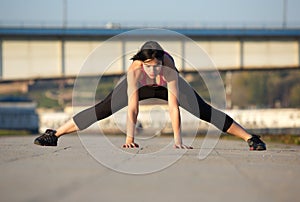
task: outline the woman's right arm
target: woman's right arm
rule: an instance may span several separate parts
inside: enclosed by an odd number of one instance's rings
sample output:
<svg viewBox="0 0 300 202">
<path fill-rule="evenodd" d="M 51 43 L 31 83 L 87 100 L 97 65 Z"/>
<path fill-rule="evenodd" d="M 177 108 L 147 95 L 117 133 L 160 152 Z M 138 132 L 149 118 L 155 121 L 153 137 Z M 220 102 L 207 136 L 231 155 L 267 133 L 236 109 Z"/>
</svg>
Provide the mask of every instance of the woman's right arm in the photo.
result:
<svg viewBox="0 0 300 202">
<path fill-rule="evenodd" d="M 135 60 L 129 68 L 127 75 L 127 80 L 128 90 L 127 88 L 128 101 L 127 120 L 126 143 L 122 146 L 127 148 L 134 147 L 138 147 L 138 146 L 134 141 L 134 136 L 139 108 L 139 102 L 138 87 L 138 83 L 141 73 L 140 68 L 141 62 Z"/>
</svg>

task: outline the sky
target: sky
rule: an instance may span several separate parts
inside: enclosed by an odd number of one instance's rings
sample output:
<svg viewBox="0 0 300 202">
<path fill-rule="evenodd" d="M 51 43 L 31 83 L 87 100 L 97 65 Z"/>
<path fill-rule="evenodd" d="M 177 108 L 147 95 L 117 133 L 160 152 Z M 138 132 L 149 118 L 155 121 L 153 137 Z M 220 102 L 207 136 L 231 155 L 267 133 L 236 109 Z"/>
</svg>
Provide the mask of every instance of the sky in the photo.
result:
<svg viewBox="0 0 300 202">
<path fill-rule="evenodd" d="M 300 0 L 185 0 L 183 1 L 169 0 L 79 0 L 0 0 L 0 26 L 41 26 L 45 27 L 49 26 L 86 27 L 91 27 L 104 26 L 109 22 L 118 24 L 122 26 L 155 27 L 254 27 L 290 27 L 288 28 L 300 27 Z"/>
</svg>

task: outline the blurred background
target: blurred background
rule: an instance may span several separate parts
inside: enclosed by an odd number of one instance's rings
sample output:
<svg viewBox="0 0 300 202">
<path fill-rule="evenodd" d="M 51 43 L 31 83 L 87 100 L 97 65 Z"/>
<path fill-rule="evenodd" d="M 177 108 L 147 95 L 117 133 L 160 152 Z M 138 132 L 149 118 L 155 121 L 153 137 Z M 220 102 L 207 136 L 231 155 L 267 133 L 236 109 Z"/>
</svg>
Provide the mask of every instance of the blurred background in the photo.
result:
<svg viewBox="0 0 300 202">
<path fill-rule="evenodd" d="M 134 29 L 147 28 L 159 28 L 171 30 L 188 37 L 198 45 L 210 56 L 224 83 L 226 106 L 224 110 L 248 129 L 259 134 L 293 136 L 292 143 L 300 143 L 300 71 L 300 0 L 231 0 L 221 1 L 191 0 L 175 2 L 168 0 L 137 1 L 59 0 L 0 0 L 0 134 L 35 134 L 47 128 L 56 128 L 70 118 L 74 112 L 82 109 L 86 106 L 72 105 L 72 97 L 74 82 L 85 60 L 94 49 L 112 37 Z M 180 38 L 161 35 L 159 42 L 169 53 L 176 53 L 175 62 L 181 73 L 206 101 L 210 101 L 208 89 L 202 77 L 213 77 L 215 73 L 207 63 L 203 62 L 191 42 Z M 112 90 L 129 65 L 131 55 L 147 40 L 151 39 L 151 34 L 125 38 L 117 38 L 106 43 L 108 47 L 103 57 L 112 63 L 99 82 L 94 99 L 100 101 Z M 88 81 L 102 75 L 101 69 L 106 63 L 99 59 L 99 68 L 85 72 L 82 79 Z M 109 132 L 115 133 L 119 132 L 110 119 L 102 120 L 102 127 Z M 184 58 L 199 58 L 199 62 L 193 68 Z M 205 129 L 206 123 L 199 123 L 199 133 Z M 171 125 L 167 125 L 161 132 L 168 133 Z M 146 102 L 141 110 L 147 111 L 149 107 Z M 195 69 L 200 69 L 200 76 Z"/>
</svg>

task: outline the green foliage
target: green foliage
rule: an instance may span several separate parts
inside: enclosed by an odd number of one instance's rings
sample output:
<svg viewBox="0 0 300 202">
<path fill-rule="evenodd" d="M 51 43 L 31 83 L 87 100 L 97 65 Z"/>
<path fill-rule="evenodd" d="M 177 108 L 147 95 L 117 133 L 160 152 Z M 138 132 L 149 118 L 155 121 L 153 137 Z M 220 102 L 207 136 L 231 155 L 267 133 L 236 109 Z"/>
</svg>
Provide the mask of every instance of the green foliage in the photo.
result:
<svg viewBox="0 0 300 202">
<path fill-rule="evenodd" d="M 0 129 L 0 137 L 3 136 L 13 136 L 11 135 L 16 136 L 20 136 L 27 135 L 31 134 L 30 131 L 22 130 L 8 130 Z"/>
<path fill-rule="evenodd" d="M 263 140 L 266 142 L 275 142 L 279 143 L 288 144 L 300 145 L 300 136 L 298 135 L 293 135 L 288 134 L 284 135 L 265 135 L 263 136 Z"/>
<path fill-rule="evenodd" d="M 53 99 L 46 97 L 45 91 L 41 91 L 40 90 L 36 91 L 32 91 L 29 93 L 29 97 L 33 100 L 37 102 L 37 107 L 40 108 L 47 108 L 56 109 L 60 109 L 62 108 L 59 104 L 57 99 Z"/>
<path fill-rule="evenodd" d="M 261 135 L 262 139 L 267 145 L 267 147 L 269 143 L 277 143 L 289 145 L 300 145 L 300 136 L 298 135 L 284 134 L 280 135 L 270 134 L 264 134 L 266 135 Z M 226 134 L 221 136 L 222 139 L 231 140 L 235 140 L 240 141 L 240 138 L 230 135 Z"/>
<path fill-rule="evenodd" d="M 290 94 L 290 103 L 291 107 L 299 107 L 300 101 L 300 95 L 299 97 L 300 91 L 300 83 L 299 83 L 291 87 Z M 300 82 L 300 80 L 298 81 Z"/>
<path fill-rule="evenodd" d="M 232 84 L 233 88 L 232 95 L 232 99 L 233 105 L 237 106 L 241 108 L 246 108 L 250 106 L 261 107 L 300 107 L 300 83 L 299 85 L 300 77 L 300 72 L 295 70 L 291 70 L 289 71 L 267 71 L 245 72 L 237 72 L 233 74 Z"/>
</svg>

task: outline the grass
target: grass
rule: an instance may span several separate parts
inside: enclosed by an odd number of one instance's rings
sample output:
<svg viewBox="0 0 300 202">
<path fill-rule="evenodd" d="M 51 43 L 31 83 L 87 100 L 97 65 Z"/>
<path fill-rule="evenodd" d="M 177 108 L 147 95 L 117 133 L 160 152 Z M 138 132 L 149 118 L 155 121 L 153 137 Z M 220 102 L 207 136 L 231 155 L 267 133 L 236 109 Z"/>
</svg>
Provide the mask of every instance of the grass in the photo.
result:
<svg viewBox="0 0 300 202">
<path fill-rule="evenodd" d="M 277 135 L 268 134 L 264 135 L 260 135 L 262 140 L 265 142 L 278 143 L 282 144 L 295 145 L 300 145 L 300 137 L 299 135 L 285 134 Z M 234 140 L 239 140 L 240 138 L 234 136 L 228 135 L 224 135 L 220 137 L 223 139 Z"/>
<path fill-rule="evenodd" d="M 273 142 L 287 144 L 300 145 L 300 136 L 298 135 L 292 135 L 288 134 L 290 135 L 264 135 L 262 138 L 265 140 L 263 141 L 269 142 Z"/>
<path fill-rule="evenodd" d="M 3 136 L 21 136 L 33 134 L 29 131 L 25 130 L 8 130 L 0 129 L 0 137 Z"/>
</svg>

